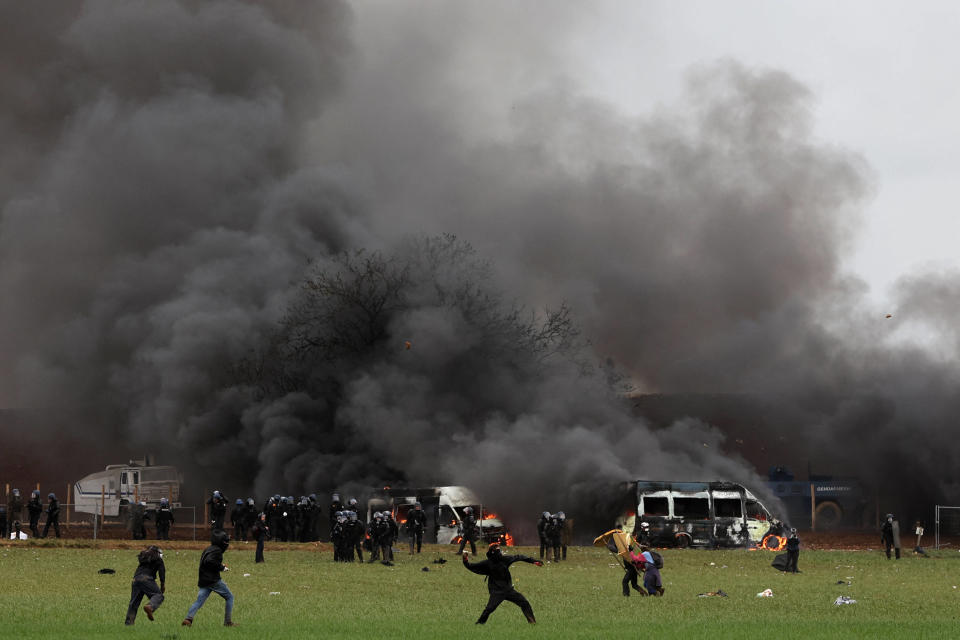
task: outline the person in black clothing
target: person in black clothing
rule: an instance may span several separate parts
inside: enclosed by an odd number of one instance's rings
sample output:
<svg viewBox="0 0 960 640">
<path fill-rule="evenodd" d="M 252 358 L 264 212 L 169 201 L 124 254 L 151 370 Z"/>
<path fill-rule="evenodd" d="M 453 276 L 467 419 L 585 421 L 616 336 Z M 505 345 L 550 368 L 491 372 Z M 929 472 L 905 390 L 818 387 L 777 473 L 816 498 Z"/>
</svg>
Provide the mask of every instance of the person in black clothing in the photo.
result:
<svg viewBox="0 0 960 640">
<path fill-rule="evenodd" d="M 30 518 L 30 522 L 29 524 L 33 538 L 41 538 L 38 526 L 40 515 L 43 511 L 43 507 L 40 498 L 40 490 L 34 490 L 27 504 L 28 513 Z"/>
<path fill-rule="evenodd" d="M 468 506 L 464 508 L 464 516 L 462 520 L 461 527 L 462 528 L 460 546 L 457 553 L 463 553 L 466 545 L 469 541 L 471 552 L 476 556 L 476 546 L 475 542 L 478 538 L 477 523 L 473 513 L 473 508 Z"/>
<path fill-rule="evenodd" d="M 415 551 L 419 554 L 421 551 L 422 543 L 426 522 L 426 515 L 423 510 L 420 502 L 416 502 L 413 509 L 407 512 L 406 529 L 410 536 L 410 554 L 413 555 Z"/>
<path fill-rule="evenodd" d="M 7 528 L 3 530 L 3 537 L 8 539 L 14 522 L 22 520 L 22 514 L 23 504 L 20 489 L 14 488 L 8 501 L 7 508 L 7 513 L 8 523 Z"/>
<path fill-rule="evenodd" d="M 266 515 L 261 512 L 250 530 L 252 536 L 257 539 L 257 544 L 255 556 L 255 563 L 260 563 L 264 562 L 264 558 L 263 553 L 265 540 L 269 533 L 269 529 L 266 523 Z"/>
<path fill-rule="evenodd" d="M 145 522 L 146 518 L 146 503 L 142 501 L 131 505 L 130 510 L 130 515 L 132 538 L 135 540 L 142 540 L 146 538 Z"/>
<path fill-rule="evenodd" d="M 241 498 L 237 498 L 234 506 L 231 512 L 230 518 L 234 531 L 234 539 L 238 539 L 242 541 L 246 541 L 246 531 L 244 527 L 244 522 L 246 514 L 246 507 L 244 502 Z"/>
<path fill-rule="evenodd" d="M 212 544 L 203 551 L 200 561 L 198 582 L 199 592 L 196 600 L 191 606 L 186 617 L 182 622 L 182 626 L 192 626 L 193 619 L 197 612 L 204 604 L 211 592 L 215 592 L 225 599 L 225 605 L 224 626 L 236 626 L 232 621 L 232 611 L 234 603 L 234 596 L 220 577 L 221 571 L 229 571 L 228 567 L 223 564 L 223 554 L 229 546 L 229 535 L 221 529 L 213 531 L 211 535 Z"/>
<path fill-rule="evenodd" d="M 244 511 L 243 526 L 245 536 L 248 535 L 255 539 L 255 537 L 251 531 L 255 524 L 259 521 L 260 513 L 266 513 L 264 512 L 258 512 L 255 507 L 255 501 L 252 497 L 247 499 L 245 513 Z"/>
<path fill-rule="evenodd" d="M 545 528 L 545 535 L 547 543 L 547 551 L 549 556 L 551 549 L 553 554 L 553 562 L 556 563 L 560 561 L 560 552 L 562 532 L 562 522 L 557 514 L 553 514 L 549 520 Z"/>
<path fill-rule="evenodd" d="M 881 538 L 884 545 L 887 559 L 891 559 L 891 547 L 895 548 L 895 555 L 896 559 L 900 559 L 901 555 L 901 548 L 899 523 L 893 514 L 888 513 L 881 527 Z"/>
<path fill-rule="evenodd" d="M 358 518 L 358 514 L 354 511 L 349 511 L 347 517 L 347 521 L 345 529 L 345 534 L 347 537 L 347 543 L 355 553 L 360 562 L 363 563 L 363 542 L 365 530 L 365 526 Z M 350 555 L 352 559 L 352 553 Z"/>
<path fill-rule="evenodd" d="M 160 501 L 160 506 L 156 509 L 155 518 L 157 538 L 161 540 L 169 540 L 170 527 L 174 520 L 173 512 L 170 508 L 168 499 L 163 497 Z"/>
<path fill-rule="evenodd" d="M 541 515 L 541 516 L 537 524 L 537 529 L 540 545 L 540 559 L 543 560 L 547 546 L 546 527 L 550 520 L 551 514 L 545 510 Z"/>
<path fill-rule="evenodd" d="M 212 530 L 223 529 L 227 506 L 227 502 L 226 498 L 222 496 L 219 490 L 215 490 L 211 498 L 207 502 L 210 507 L 210 514 L 212 525 Z"/>
<path fill-rule="evenodd" d="M 786 571 L 796 573 L 800 573 L 797 567 L 799 554 L 800 542 L 796 529 L 792 528 L 786 544 L 787 556 L 787 566 Z"/>
<path fill-rule="evenodd" d="M 149 620 L 154 621 L 154 613 L 163 602 L 165 589 L 165 568 L 162 552 L 157 546 L 153 545 L 139 553 L 138 558 L 139 564 L 135 572 L 131 588 L 131 597 L 126 616 L 125 625 L 134 625 L 140 603 L 146 595 L 148 602 L 143 608 Z M 158 574 L 160 583 L 159 588 L 156 581 Z"/>
<path fill-rule="evenodd" d="M 47 520 L 41 537 L 46 538 L 48 534 L 51 524 L 54 528 L 56 537 L 61 538 L 59 523 L 59 514 L 60 510 L 59 503 L 54 493 L 51 493 L 47 495 L 49 501 L 46 510 L 47 516 Z"/>
<path fill-rule="evenodd" d="M 329 513 L 329 523 L 331 533 L 337 520 L 336 512 L 343 512 L 344 507 L 339 493 L 333 493 Z"/>
<path fill-rule="evenodd" d="M 508 556 L 503 555 L 499 543 L 492 543 L 486 553 L 487 560 L 472 564 L 468 561 L 468 553 L 462 553 L 463 565 L 472 572 L 481 575 L 487 576 L 487 583 L 489 594 L 489 599 L 487 604 L 476 623 L 484 624 L 492 612 L 505 600 L 512 602 L 520 607 L 529 624 L 536 622 L 531 605 L 523 595 L 514 589 L 509 569 L 510 565 L 515 562 L 520 561 L 542 566 L 542 562 L 533 558 L 520 555 Z"/>
</svg>

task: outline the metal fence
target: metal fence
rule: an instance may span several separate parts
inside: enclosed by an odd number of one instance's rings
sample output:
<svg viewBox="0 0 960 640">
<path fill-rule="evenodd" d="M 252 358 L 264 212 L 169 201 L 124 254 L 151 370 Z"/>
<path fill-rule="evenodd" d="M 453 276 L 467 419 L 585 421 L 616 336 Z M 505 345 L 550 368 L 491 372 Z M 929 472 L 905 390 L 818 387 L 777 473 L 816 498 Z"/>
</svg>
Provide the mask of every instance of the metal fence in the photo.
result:
<svg viewBox="0 0 960 640">
<path fill-rule="evenodd" d="M 946 544 L 945 539 L 949 538 L 954 539 L 960 538 L 960 506 L 952 506 L 936 505 L 935 510 L 935 548 L 937 549 Z"/>
</svg>

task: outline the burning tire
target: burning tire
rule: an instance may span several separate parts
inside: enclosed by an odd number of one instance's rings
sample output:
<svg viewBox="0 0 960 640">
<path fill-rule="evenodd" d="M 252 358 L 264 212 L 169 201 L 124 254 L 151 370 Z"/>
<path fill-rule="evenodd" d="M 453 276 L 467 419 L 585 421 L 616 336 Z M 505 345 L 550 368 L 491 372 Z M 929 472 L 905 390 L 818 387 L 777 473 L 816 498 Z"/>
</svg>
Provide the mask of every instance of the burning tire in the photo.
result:
<svg viewBox="0 0 960 640">
<path fill-rule="evenodd" d="M 761 543 L 761 548 L 770 551 L 782 551 L 786 546 L 787 538 L 772 534 L 771 534 L 764 537 Z"/>
<path fill-rule="evenodd" d="M 675 536 L 675 543 L 677 548 L 683 549 L 688 548 L 691 544 L 691 538 L 689 534 L 685 533 L 677 533 Z"/>
<path fill-rule="evenodd" d="M 832 501 L 826 501 L 818 504 L 815 509 L 816 527 L 819 530 L 833 530 L 840 526 L 843 515 L 843 511 L 837 503 Z"/>
</svg>

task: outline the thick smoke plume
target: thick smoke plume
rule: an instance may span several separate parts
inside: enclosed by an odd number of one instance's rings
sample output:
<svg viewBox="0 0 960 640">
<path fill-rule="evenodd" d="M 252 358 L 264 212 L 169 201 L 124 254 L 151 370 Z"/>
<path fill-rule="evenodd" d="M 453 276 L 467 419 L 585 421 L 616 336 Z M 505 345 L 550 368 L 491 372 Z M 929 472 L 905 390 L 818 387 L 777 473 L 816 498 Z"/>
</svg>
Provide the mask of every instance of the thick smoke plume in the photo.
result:
<svg viewBox="0 0 960 640">
<path fill-rule="evenodd" d="M 53 7 L 12 1 L 0 3 L 0 349 L 5 407 L 64 408 L 74 428 L 133 452 L 149 449 L 187 469 L 194 484 L 257 493 L 320 491 L 392 481 L 468 484 L 527 519 L 540 510 L 597 504 L 604 484 L 632 478 L 757 480 L 744 457 L 759 465 L 808 462 L 862 478 L 887 495 L 958 498 L 958 479 L 947 469 L 958 447 L 949 436 L 957 385 L 954 274 L 913 275 L 903 280 L 892 318 L 864 304 L 865 287 L 840 269 L 873 180 L 862 158 L 814 138 L 811 92 L 787 74 L 718 61 L 692 71 L 680 103 L 643 117 L 630 116 L 584 94 L 555 69 L 564 35 L 576 30 L 579 8 L 561 5 L 544 18 L 542 38 L 522 26 L 532 18 L 514 3 L 363 5 L 341 3 L 141 2 L 99 0 Z M 438 297 L 437 270 L 416 269 L 403 301 L 371 348 L 320 380 L 268 387 L 253 371 L 277 366 L 277 345 L 303 303 L 304 283 L 342 271 L 344 251 L 415 265 L 417 249 L 449 232 L 477 251 L 452 267 L 490 262 L 469 278 L 503 310 L 568 309 L 593 353 L 567 349 L 545 360 L 485 351 L 474 342 L 476 317 Z M 730 394 L 751 398 L 767 412 L 765 438 L 789 439 L 791 460 L 763 460 L 760 444 L 728 440 L 692 408 L 664 429 L 651 430 L 613 393 L 595 359 L 609 360 L 644 392 Z M 947 351 L 938 358 L 908 340 L 916 326 L 942 337 Z"/>
</svg>

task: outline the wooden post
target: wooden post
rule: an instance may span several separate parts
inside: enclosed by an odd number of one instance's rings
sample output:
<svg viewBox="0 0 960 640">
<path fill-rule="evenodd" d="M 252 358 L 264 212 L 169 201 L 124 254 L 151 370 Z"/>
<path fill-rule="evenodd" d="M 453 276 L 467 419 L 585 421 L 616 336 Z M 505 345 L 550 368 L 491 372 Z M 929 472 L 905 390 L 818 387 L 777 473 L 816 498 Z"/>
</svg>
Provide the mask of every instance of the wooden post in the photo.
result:
<svg viewBox="0 0 960 640">
<path fill-rule="evenodd" d="M 68 529 L 70 526 L 70 515 L 71 493 L 71 485 L 69 482 L 66 486 L 66 490 L 65 494 L 66 498 L 66 521 L 65 525 Z"/>
<path fill-rule="evenodd" d="M 105 485 L 101 485 L 101 519 L 105 518 Z"/>
<path fill-rule="evenodd" d="M 810 486 L 811 502 L 811 531 L 815 531 L 816 511 L 815 488 L 815 484 L 811 482 Z"/>
<path fill-rule="evenodd" d="M 36 484 L 36 490 L 39 491 L 40 491 L 40 484 L 38 481 Z"/>
</svg>

